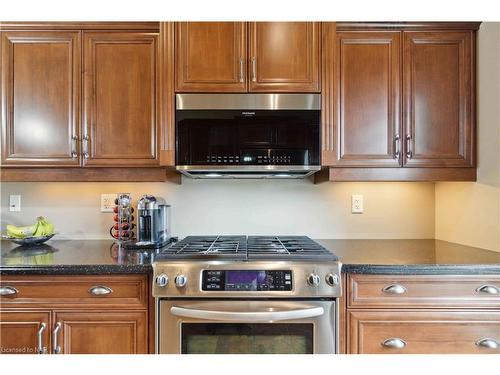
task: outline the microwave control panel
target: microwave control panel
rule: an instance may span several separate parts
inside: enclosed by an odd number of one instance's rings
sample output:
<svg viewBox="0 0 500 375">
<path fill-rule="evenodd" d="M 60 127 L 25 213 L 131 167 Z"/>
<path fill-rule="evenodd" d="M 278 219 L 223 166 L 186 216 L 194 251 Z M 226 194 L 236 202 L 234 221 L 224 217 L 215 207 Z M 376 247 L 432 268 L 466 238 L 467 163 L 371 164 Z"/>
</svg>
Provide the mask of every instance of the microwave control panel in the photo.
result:
<svg viewBox="0 0 500 375">
<path fill-rule="evenodd" d="M 202 291 L 236 291 L 240 292 L 249 291 L 292 291 L 292 270 L 267 270 L 269 271 L 259 270 L 202 270 Z"/>
</svg>

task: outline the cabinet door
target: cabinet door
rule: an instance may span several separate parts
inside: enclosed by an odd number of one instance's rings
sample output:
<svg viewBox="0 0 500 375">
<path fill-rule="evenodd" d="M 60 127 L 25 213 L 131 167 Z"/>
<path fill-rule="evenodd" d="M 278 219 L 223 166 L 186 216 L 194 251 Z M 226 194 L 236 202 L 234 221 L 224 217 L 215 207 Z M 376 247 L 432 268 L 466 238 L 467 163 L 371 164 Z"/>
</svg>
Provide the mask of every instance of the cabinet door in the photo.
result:
<svg viewBox="0 0 500 375">
<path fill-rule="evenodd" d="M 403 77 L 405 129 L 405 165 L 420 167 L 474 167 L 475 122 L 473 113 L 474 91 L 474 56 L 473 51 L 474 39 L 473 32 L 444 32 L 404 32 L 404 38 Z"/>
<path fill-rule="evenodd" d="M 84 94 L 85 106 L 84 111 L 85 133 L 83 139 L 84 164 L 90 166 L 151 166 L 158 165 L 158 130 L 156 118 L 156 84 L 157 34 L 145 33 L 84 33 Z"/>
<path fill-rule="evenodd" d="M 348 315 L 349 323 L 349 349 L 351 354 L 500 354 L 498 343 L 500 341 L 500 312 L 483 311 L 355 311 L 349 311 Z"/>
<path fill-rule="evenodd" d="M 244 22 L 181 22 L 176 24 L 176 91 L 181 92 L 243 92 L 247 91 L 246 48 L 246 28 Z"/>
<path fill-rule="evenodd" d="M 252 22 L 250 26 L 250 61 L 250 91 L 259 92 L 272 91 L 295 92 L 320 92 L 319 73 L 320 50 L 319 46 L 320 38 L 320 32 L 319 23 L 311 22 Z"/>
<path fill-rule="evenodd" d="M 49 349 L 50 325 L 50 312 L 45 311 L 2 310 L 0 313 L 0 354 L 40 354 L 47 353 Z"/>
<path fill-rule="evenodd" d="M 55 327 L 59 322 L 61 327 L 57 336 L 57 343 L 53 342 L 54 350 L 59 345 L 59 352 L 69 354 L 148 354 L 148 336 L 147 311 L 111 311 L 107 310 L 99 311 L 81 311 L 55 312 L 54 317 Z"/>
<path fill-rule="evenodd" d="M 80 56 L 80 32 L 61 32 L 31 31 L 29 32 L 3 32 L 1 36 L 1 60 L 2 141 L 1 162 L 3 166 L 76 166 L 80 165 L 78 142 L 79 128 Z"/>
<path fill-rule="evenodd" d="M 353 166 L 399 166 L 401 153 L 400 108 L 400 32 L 339 32 L 336 37 L 337 61 L 335 65 L 336 84 L 334 90 L 335 103 L 334 107 L 337 112 L 335 118 L 338 146 L 338 158 L 332 165 Z"/>
</svg>

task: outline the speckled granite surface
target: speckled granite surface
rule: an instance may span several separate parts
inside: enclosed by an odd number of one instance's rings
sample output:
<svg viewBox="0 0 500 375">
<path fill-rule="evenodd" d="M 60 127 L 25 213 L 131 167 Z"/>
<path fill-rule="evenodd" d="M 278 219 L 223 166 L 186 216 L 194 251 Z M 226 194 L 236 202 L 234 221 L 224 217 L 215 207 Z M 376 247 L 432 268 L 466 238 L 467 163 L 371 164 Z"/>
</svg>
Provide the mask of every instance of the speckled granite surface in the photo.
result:
<svg viewBox="0 0 500 375">
<path fill-rule="evenodd" d="M 500 274 L 500 253 L 437 240 L 316 240 L 338 256 L 343 265 L 342 272 L 388 274 Z M 8 241 L 1 241 L 1 256 L 0 273 L 5 274 L 104 274 L 147 273 L 152 272 L 152 264 L 159 250 L 150 250 L 134 251 L 121 249 L 110 240 L 50 240 L 46 244 L 31 248 L 24 248 Z"/>
</svg>

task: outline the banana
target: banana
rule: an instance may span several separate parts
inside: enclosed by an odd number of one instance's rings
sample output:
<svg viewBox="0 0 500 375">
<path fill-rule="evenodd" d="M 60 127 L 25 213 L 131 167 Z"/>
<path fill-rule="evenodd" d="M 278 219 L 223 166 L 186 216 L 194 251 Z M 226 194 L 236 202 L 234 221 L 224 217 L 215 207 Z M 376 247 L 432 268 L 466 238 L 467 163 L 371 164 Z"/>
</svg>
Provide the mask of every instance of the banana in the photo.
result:
<svg viewBox="0 0 500 375">
<path fill-rule="evenodd" d="M 7 234 L 12 237 L 18 238 L 35 237 L 39 237 L 46 236 L 54 234 L 54 225 L 45 219 L 44 217 L 40 216 L 35 223 L 29 226 L 22 226 L 18 227 L 10 224 L 6 226 Z"/>
<path fill-rule="evenodd" d="M 6 226 L 7 234 L 12 237 L 19 238 L 23 238 L 27 237 L 34 236 L 34 234 L 38 229 L 39 225 L 39 221 L 34 224 L 29 226 L 25 226 L 17 227 L 13 225 L 8 225 Z"/>
</svg>

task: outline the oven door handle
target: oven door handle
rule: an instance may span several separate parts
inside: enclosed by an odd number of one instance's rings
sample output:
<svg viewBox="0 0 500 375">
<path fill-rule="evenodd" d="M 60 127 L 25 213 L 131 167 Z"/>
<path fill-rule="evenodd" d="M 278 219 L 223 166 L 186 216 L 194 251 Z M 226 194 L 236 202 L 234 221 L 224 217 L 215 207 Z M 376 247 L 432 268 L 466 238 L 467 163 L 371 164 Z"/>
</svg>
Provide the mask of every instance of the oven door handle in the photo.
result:
<svg viewBox="0 0 500 375">
<path fill-rule="evenodd" d="M 251 323 L 262 322 L 269 322 L 287 320 L 303 319 L 317 317 L 324 314 L 324 307 L 318 307 L 279 311 L 266 311 L 244 312 L 225 311 L 207 310 L 203 310 L 172 306 L 170 310 L 171 314 L 180 317 L 194 318 L 213 321 L 236 322 L 247 322 Z"/>
</svg>

